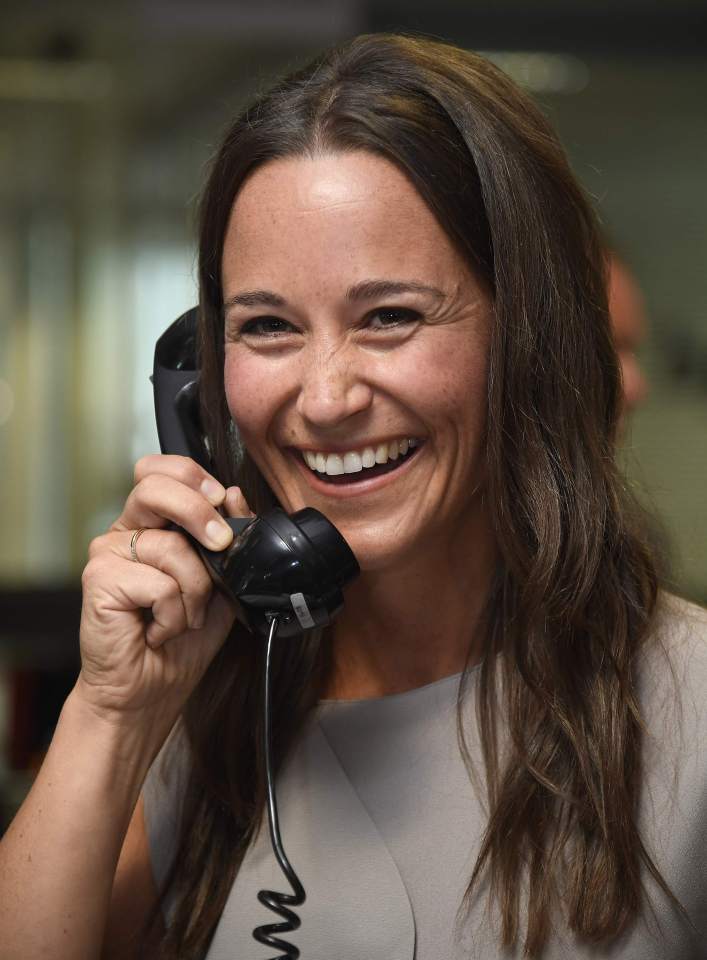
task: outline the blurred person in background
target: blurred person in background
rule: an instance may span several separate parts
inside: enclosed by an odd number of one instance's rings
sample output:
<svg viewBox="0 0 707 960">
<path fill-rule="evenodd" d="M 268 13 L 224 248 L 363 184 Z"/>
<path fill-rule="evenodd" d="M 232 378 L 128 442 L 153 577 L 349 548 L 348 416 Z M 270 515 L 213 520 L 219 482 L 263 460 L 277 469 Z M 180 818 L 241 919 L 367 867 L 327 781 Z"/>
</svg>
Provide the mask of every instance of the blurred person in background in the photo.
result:
<svg viewBox="0 0 707 960">
<path fill-rule="evenodd" d="M 646 338 L 648 326 L 645 299 L 634 274 L 614 250 L 609 256 L 609 311 L 614 340 L 621 367 L 623 396 L 624 400 L 624 416 L 629 415 L 644 402 L 648 392 L 647 380 L 638 360 L 637 353 Z"/>
<path fill-rule="evenodd" d="M 508 957 L 673 960 L 705 956 L 707 725 L 707 621 L 704 612 L 662 592 L 654 559 L 614 459 L 617 424 L 624 401 L 608 316 L 603 245 L 592 213 L 542 112 L 501 72 L 477 55 L 434 41 L 378 35 L 355 39 L 278 84 L 235 120 L 215 158 L 201 204 L 199 308 L 202 410 L 215 459 L 212 474 L 185 456 L 151 455 L 136 464 L 134 488 L 110 531 L 93 541 L 83 580 L 82 673 L 66 702 L 44 765 L 0 848 L 0 929 L 5 960 L 159 957 L 220 959 L 261 955 L 250 932 L 269 915 L 256 901 L 257 890 L 282 884 L 263 828 L 265 786 L 259 743 L 261 644 L 244 630 L 176 522 L 206 547 L 225 550 L 232 537 L 220 514 L 249 517 L 277 503 L 289 512 L 311 505 L 330 517 L 349 543 L 362 569 L 334 626 L 276 648 L 274 728 L 285 844 L 307 891 L 300 929 L 286 935 L 306 958 L 453 960 Z"/>
</svg>

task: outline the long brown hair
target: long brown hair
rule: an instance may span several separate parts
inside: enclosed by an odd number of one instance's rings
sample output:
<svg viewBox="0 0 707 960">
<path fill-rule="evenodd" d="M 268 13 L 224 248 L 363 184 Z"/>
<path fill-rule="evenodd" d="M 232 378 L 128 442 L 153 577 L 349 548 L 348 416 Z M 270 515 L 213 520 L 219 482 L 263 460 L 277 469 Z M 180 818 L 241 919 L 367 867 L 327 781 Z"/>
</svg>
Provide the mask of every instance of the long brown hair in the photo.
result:
<svg viewBox="0 0 707 960">
<path fill-rule="evenodd" d="M 252 170 L 272 159 L 334 151 L 369 150 L 395 163 L 410 179 L 476 274 L 488 284 L 495 302 L 489 369 L 486 494 L 502 560 L 486 610 L 487 650 L 480 673 L 478 708 L 490 817 L 466 896 L 470 903 L 485 877 L 500 909 L 502 944 L 524 943 L 526 955 L 539 958 L 550 934 L 552 913 L 562 909 L 568 926 L 584 941 L 607 944 L 626 929 L 644 906 L 642 873 L 646 868 L 672 898 L 640 838 L 636 822 L 642 765 L 642 727 L 634 679 L 636 658 L 649 634 L 657 600 L 657 578 L 651 554 L 635 530 L 613 454 L 621 381 L 609 330 L 602 245 L 593 215 L 556 137 L 540 111 L 504 74 L 481 57 L 439 42 L 391 35 L 369 35 L 330 51 L 256 101 L 232 124 L 215 159 L 202 201 L 199 260 L 203 415 L 215 458 L 215 471 L 226 483 L 239 483 L 256 512 L 274 502 L 271 493 L 238 443 L 230 424 L 223 383 L 223 307 L 220 277 L 224 236 L 235 196 Z M 242 859 L 262 820 L 264 786 L 257 745 L 260 711 L 259 644 L 236 628 L 191 697 L 182 719 L 194 766 L 186 793 L 178 853 L 167 884 L 176 904 L 163 955 L 197 959 L 205 955 Z M 274 732 L 278 765 L 288 753 L 318 698 L 326 671 L 326 645 L 314 634 L 298 645 L 282 645 L 276 667 Z M 523 889 L 527 889 L 527 929 L 518 926 Z"/>
</svg>

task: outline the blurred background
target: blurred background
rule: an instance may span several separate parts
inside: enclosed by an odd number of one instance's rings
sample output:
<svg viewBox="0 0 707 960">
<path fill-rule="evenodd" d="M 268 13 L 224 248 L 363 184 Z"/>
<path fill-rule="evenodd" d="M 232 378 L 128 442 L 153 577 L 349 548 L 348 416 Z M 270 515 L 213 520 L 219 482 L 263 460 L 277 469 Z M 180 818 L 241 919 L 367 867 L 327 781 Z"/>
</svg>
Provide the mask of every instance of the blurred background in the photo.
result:
<svg viewBox="0 0 707 960">
<path fill-rule="evenodd" d="M 617 333 L 632 388 L 621 453 L 631 482 L 661 517 L 672 553 L 674 590 L 701 602 L 707 601 L 707 176 L 707 10 L 702 0 L 462 0 L 289 0 L 125 0 L 116 2 L 5 0 L 0 7 L 0 615 L 0 831 L 31 781 L 76 673 L 80 575 L 88 542 L 116 517 L 131 486 L 134 460 L 157 449 L 149 378 L 154 340 L 173 318 L 195 302 L 194 211 L 206 164 L 227 121 L 255 91 L 331 44 L 362 32 L 400 30 L 437 36 L 487 54 L 536 96 L 553 122 L 622 262 L 613 291 Z"/>
</svg>

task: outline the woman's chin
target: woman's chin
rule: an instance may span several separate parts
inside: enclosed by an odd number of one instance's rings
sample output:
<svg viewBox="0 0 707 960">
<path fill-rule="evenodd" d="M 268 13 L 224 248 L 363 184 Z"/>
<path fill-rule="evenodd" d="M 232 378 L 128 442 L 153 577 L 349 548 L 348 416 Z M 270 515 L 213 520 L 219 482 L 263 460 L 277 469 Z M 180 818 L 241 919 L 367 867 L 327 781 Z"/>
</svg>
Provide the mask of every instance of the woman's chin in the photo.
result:
<svg viewBox="0 0 707 960">
<path fill-rule="evenodd" d="M 382 531 L 342 530 L 341 532 L 355 556 L 362 573 L 382 572 L 397 567 L 410 559 L 411 551 L 415 549 L 412 537 L 408 536 L 404 538 L 385 536 Z"/>
</svg>

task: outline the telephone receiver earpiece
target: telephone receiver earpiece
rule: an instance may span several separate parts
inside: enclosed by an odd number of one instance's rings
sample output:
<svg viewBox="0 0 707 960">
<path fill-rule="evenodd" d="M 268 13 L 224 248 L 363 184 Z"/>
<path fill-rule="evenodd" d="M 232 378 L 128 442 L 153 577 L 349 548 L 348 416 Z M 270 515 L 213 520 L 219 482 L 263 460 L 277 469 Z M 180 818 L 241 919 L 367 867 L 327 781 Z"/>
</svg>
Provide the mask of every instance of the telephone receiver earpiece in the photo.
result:
<svg viewBox="0 0 707 960">
<path fill-rule="evenodd" d="M 279 637 L 295 636 L 306 629 L 327 626 L 343 606 L 343 587 L 360 572 L 353 552 L 335 526 L 317 510 L 308 507 L 289 515 L 277 507 L 254 518 L 224 518 L 235 534 L 232 543 L 224 551 L 210 551 L 182 530 L 198 550 L 214 581 L 235 602 L 238 618 L 254 633 L 267 637 L 272 617 L 277 616 Z M 213 475 L 208 446 L 201 428 L 198 403 L 199 374 L 196 348 L 197 308 L 192 308 L 176 320 L 157 341 L 152 379 L 159 441 L 161 452 L 191 457 Z"/>
</svg>

